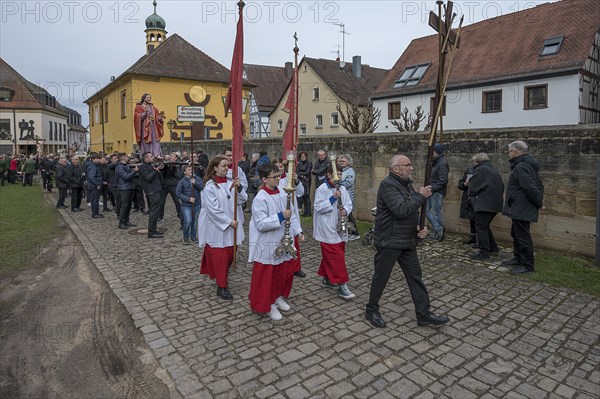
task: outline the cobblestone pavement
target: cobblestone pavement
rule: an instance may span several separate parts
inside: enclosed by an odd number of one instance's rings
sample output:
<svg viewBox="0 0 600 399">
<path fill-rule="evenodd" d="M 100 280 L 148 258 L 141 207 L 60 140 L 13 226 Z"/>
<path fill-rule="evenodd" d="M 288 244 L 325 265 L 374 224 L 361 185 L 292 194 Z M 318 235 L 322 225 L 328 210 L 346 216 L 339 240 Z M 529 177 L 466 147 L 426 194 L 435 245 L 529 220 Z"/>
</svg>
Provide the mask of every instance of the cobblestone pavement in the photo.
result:
<svg viewBox="0 0 600 399">
<path fill-rule="evenodd" d="M 196 398 L 320 398 L 600 398 L 600 315 L 598 298 L 525 280 L 498 267 L 500 260 L 510 257 L 510 251 L 503 248 L 499 257 L 483 264 L 469 259 L 461 237 L 451 236 L 441 243 L 427 241 L 420 250 L 425 282 L 432 298 L 432 310 L 451 316 L 451 323 L 440 328 L 418 327 L 407 286 L 399 268 L 395 269 L 382 299 L 382 313 L 389 327 L 377 330 L 365 321 L 364 315 L 373 267 L 373 251 L 356 240 L 348 244 L 346 257 L 355 300 L 347 301 L 337 296 L 334 290 L 322 287 L 316 272 L 320 259 L 318 243 L 309 238 L 302 248 L 303 270 L 309 275 L 303 279 L 296 278 L 290 301 L 292 311 L 284 314 L 284 321 L 276 323 L 250 310 L 248 300 L 251 266 L 246 263 L 246 246 L 240 249 L 237 270 L 230 272 L 230 287 L 235 301 L 224 301 L 217 298 L 215 282 L 199 274 L 201 251 L 195 246 L 184 246 L 170 199 L 166 217 L 159 227 L 168 228 L 163 241 L 117 229 L 116 215 L 107 212 L 104 219 L 91 219 L 89 210 L 81 213 L 61 212 L 119 299 L 124 304 L 162 365 L 176 381 L 176 387 L 185 397 Z M 132 222 L 145 228 L 148 217 L 132 212 Z"/>
</svg>

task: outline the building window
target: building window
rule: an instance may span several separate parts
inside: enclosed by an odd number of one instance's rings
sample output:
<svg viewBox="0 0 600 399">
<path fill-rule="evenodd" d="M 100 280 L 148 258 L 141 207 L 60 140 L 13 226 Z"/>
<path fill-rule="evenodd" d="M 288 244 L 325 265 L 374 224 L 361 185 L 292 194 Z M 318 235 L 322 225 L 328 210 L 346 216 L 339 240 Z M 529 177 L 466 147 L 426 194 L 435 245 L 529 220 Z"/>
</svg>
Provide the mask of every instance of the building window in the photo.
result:
<svg viewBox="0 0 600 399">
<path fill-rule="evenodd" d="M 435 97 L 431 97 L 430 100 L 430 116 L 433 118 L 435 118 L 436 111 L 435 102 Z M 445 116 L 446 114 L 446 97 L 445 95 L 443 99 L 442 110 L 442 116 Z"/>
<path fill-rule="evenodd" d="M 482 97 L 483 102 L 482 107 L 482 113 L 487 113 L 502 112 L 502 90 L 498 90 L 496 91 L 491 91 L 483 92 Z"/>
<path fill-rule="evenodd" d="M 10 138 L 12 138 L 10 126 L 10 119 L 0 119 L 0 140 L 7 140 Z"/>
<path fill-rule="evenodd" d="M 52 123 L 53 122 L 49 121 L 49 140 L 52 140 L 53 132 L 52 127 Z"/>
<path fill-rule="evenodd" d="M 394 84 L 393 88 L 397 88 L 413 86 L 417 85 L 420 81 L 428 69 L 431 63 L 421 64 L 407 67 Z"/>
<path fill-rule="evenodd" d="M 97 103 L 94 107 L 94 116 L 93 121 L 94 119 L 94 124 L 96 124 L 96 125 L 100 123 L 99 106 Z"/>
<path fill-rule="evenodd" d="M 58 140 L 58 127 L 57 122 L 54 122 L 54 140 Z"/>
<path fill-rule="evenodd" d="M 11 101 L 14 91 L 10 89 L 6 88 L 0 88 L 0 101 L 4 101 L 6 102 Z"/>
<path fill-rule="evenodd" d="M 561 35 L 562 36 L 557 36 L 546 39 L 544 43 L 543 47 L 540 53 L 540 56 L 545 56 L 557 54 L 559 51 L 563 40 L 563 36 Z"/>
<path fill-rule="evenodd" d="M 316 117 L 316 123 L 315 127 L 318 128 L 322 128 L 323 123 L 323 119 L 322 114 L 317 114 Z"/>
<path fill-rule="evenodd" d="M 107 100 L 104 104 L 104 122 L 108 122 L 108 102 Z"/>
<path fill-rule="evenodd" d="M 126 92 L 125 90 L 121 92 L 121 103 L 120 101 L 121 107 L 121 118 L 126 118 L 126 111 L 127 101 Z"/>
<path fill-rule="evenodd" d="M 401 115 L 401 102 L 399 101 L 397 102 L 389 102 L 388 105 L 388 120 L 395 120 L 400 119 Z"/>
<path fill-rule="evenodd" d="M 277 131 L 282 131 L 283 129 L 283 123 L 282 119 L 279 119 L 277 122 Z"/>
<path fill-rule="evenodd" d="M 312 90 L 313 96 L 313 98 L 312 96 L 313 101 L 319 101 L 319 89 L 318 87 L 314 87 Z"/>
<path fill-rule="evenodd" d="M 300 124 L 300 135 L 306 135 L 306 124 Z"/>
<path fill-rule="evenodd" d="M 333 127 L 338 126 L 338 118 L 339 116 L 337 112 L 333 112 L 335 113 L 331 113 L 331 126 Z"/>
<path fill-rule="evenodd" d="M 548 104 L 547 91 L 547 85 L 538 85 L 536 86 L 531 86 L 525 87 L 525 109 L 536 109 L 547 108 Z"/>
</svg>

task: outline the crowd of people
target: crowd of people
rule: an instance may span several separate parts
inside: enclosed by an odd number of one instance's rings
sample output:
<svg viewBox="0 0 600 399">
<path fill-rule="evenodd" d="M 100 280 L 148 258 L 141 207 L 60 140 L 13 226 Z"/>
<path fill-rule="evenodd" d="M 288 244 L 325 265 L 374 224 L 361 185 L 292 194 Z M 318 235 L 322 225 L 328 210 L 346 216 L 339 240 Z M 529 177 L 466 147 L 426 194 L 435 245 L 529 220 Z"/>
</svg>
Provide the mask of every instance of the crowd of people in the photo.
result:
<svg viewBox="0 0 600 399">
<path fill-rule="evenodd" d="M 159 159 L 151 153 L 102 155 L 93 153 L 84 159 L 49 155 L 43 158 L 32 156 L 26 159 L 0 157 L 1 182 L 16 183 L 16 174 L 21 171 L 23 186 L 31 185 L 33 175 L 39 170 L 44 189 L 51 192 L 55 184 L 58 191 L 57 209 L 67 209 L 65 202 L 70 195 L 70 212 L 81 212 L 84 196 L 91 209 L 91 217 L 96 220 L 105 216 L 100 212 L 116 212 L 119 230 L 136 226 L 130 220 L 130 212 L 141 212 L 148 217 L 148 238 L 159 239 L 164 237 L 157 225 L 165 216 L 165 205 L 169 195 L 173 200 L 182 231 L 182 243 L 187 246 L 196 241 L 203 250 L 200 273 L 216 281 L 217 296 L 225 301 L 234 299 L 228 284 L 228 272 L 236 257 L 236 249 L 245 242 L 244 222 L 245 214 L 250 214 L 248 244 L 249 262 L 253 263 L 249 297 L 251 310 L 266 314 L 273 320 L 280 320 L 291 307 L 288 301 L 295 277 L 305 277 L 301 260 L 301 244 L 305 239 L 299 217 L 313 216 L 313 236 L 320 244 L 322 259 L 317 273 L 322 279 L 323 286 L 336 290 L 339 297 L 349 300 L 355 297 L 349 286 L 350 279 L 345 262 L 346 242 L 360 238 L 352 213 L 354 208 L 356 175 L 351 155 L 329 156 L 325 150 L 319 150 L 313 163 L 306 152 L 300 152 L 293 168 L 282 158 L 271 159 L 266 151 L 244 156 L 237 165 L 233 165 L 231 148 L 210 160 L 205 153 L 173 153 Z M 435 144 L 431 184 L 415 190 L 412 178 L 414 168 L 409 158 L 399 154 L 392 156 L 388 163 L 389 174 L 379 185 L 374 231 L 375 245 L 374 271 L 365 317 L 374 327 L 386 327 L 379 309 L 379 302 L 396 263 L 402 268 L 414 303 L 417 323 L 421 325 L 442 325 L 449 321 L 448 317 L 432 312 L 417 253 L 418 242 L 429 236 L 435 240 L 444 240 L 442 205 L 447 192 L 449 165 L 444 156 L 444 145 Z M 539 165 L 529 153 L 526 143 L 517 140 L 507 145 L 511 171 L 505 192 L 502 176 L 484 152 L 474 155 L 457 186 L 462 192 L 460 217 L 470 220 L 470 236 L 464 243 L 478 250 L 469 256 L 476 260 L 486 260 L 499 251 L 491 227 L 492 220 L 501 212 L 512 220 L 511 234 L 514 242 L 514 257 L 501 263 L 511 267 L 514 275 L 534 272 L 534 256 L 529 224 L 537 221 L 539 209 L 543 208 L 543 185 L 538 173 Z M 419 211 L 425 204 L 432 231 L 430 236 L 427 226 L 419 226 Z M 311 187 L 315 197 L 311 202 Z"/>
</svg>

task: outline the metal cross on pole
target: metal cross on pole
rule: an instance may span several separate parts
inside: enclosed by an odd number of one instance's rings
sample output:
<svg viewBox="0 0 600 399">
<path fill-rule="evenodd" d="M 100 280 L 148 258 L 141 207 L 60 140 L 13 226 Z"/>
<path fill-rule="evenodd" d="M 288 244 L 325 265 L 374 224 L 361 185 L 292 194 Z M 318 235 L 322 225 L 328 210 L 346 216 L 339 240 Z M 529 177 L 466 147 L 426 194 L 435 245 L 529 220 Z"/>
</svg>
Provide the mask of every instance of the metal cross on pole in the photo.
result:
<svg viewBox="0 0 600 399">
<path fill-rule="evenodd" d="M 433 117 L 431 130 L 428 145 L 428 154 L 426 164 L 424 187 L 430 184 L 433 158 L 433 148 L 436 140 L 437 130 L 442 124 L 442 113 L 447 84 L 453 60 L 460 43 L 460 34 L 464 20 L 464 16 L 462 16 L 457 30 L 452 29 L 456 14 L 452 12 L 453 8 L 453 2 L 448 0 L 448 5 L 444 7 L 445 13 L 444 22 L 441 18 L 441 14 L 443 1 L 437 1 L 439 16 L 432 11 L 429 17 L 429 25 L 438 32 L 439 38 L 439 52 L 438 77 L 434 102 L 435 113 Z M 424 228 L 427 208 L 427 202 L 422 207 L 420 218 L 420 228 Z M 447 63 L 446 57 L 449 53 L 449 59 Z"/>
</svg>

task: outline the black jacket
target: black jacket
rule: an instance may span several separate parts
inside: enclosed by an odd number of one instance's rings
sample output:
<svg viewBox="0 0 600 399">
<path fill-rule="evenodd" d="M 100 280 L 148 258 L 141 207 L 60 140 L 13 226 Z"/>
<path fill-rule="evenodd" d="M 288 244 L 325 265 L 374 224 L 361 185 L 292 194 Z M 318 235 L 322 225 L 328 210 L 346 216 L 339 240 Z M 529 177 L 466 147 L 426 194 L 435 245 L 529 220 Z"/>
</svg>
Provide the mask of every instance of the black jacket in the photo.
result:
<svg viewBox="0 0 600 399">
<path fill-rule="evenodd" d="M 468 193 L 475 212 L 486 212 L 497 213 L 502 211 L 504 187 L 502 178 L 498 170 L 489 160 L 485 160 L 474 166 L 474 173 L 468 184 Z"/>
<path fill-rule="evenodd" d="M 327 157 L 323 160 L 317 159 L 314 163 L 313 165 L 312 174 L 318 177 L 321 177 L 326 175 L 327 170 L 331 164 L 330 160 Z"/>
<path fill-rule="evenodd" d="M 67 179 L 71 188 L 83 188 L 83 170 L 81 165 L 71 164 L 67 169 Z"/>
<path fill-rule="evenodd" d="M 98 164 L 90 161 L 87 165 L 86 179 L 87 179 L 87 188 L 97 187 L 101 187 L 103 182 L 102 175 Z"/>
<path fill-rule="evenodd" d="M 108 179 L 110 188 L 117 187 L 118 187 L 118 183 L 116 173 L 116 168 L 119 163 L 120 162 L 115 162 L 117 163 L 111 163 L 107 165 L 109 180 Z"/>
<path fill-rule="evenodd" d="M 183 175 L 182 174 L 179 166 L 175 165 L 168 165 L 168 164 L 164 166 L 162 172 L 161 170 L 162 176 L 162 182 L 163 186 L 168 187 L 176 187 L 179 181 Z"/>
<path fill-rule="evenodd" d="M 67 188 L 69 187 L 68 170 L 68 165 L 64 165 L 58 164 L 56 167 L 56 184 L 57 188 Z"/>
<path fill-rule="evenodd" d="M 418 209 L 426 202 L 426 198 L 421 194 L 416 192 L 412 186 L 412 182 L 404 180 L 394 174 L 390 173 L 387 177 L 383 179 L 379 187 L 377 197 L 377 210 L 374 233 L 375 239 L 375 245 L 378 247 L 396 249 L 415 249 L 419 241 L 417 234 L 417 228 L 419 224 Z"/>
<path fill-rule="evenodd" d="M 131 169 L 128 165 L 118 162 L 115 171 L 116 176 L 117 180 L 117 184 L 118 190 L 134 190 L 135 188 L 133 181 L 134 177 L 139 173 Z"/>
<path fill-rule="evenodd" d="M 139 170 L 140 182 L 145 194 L 149 196 L 150 195 L 162 191 L 162 174 L 154 168 L 152 164 L 144 162 L 140 165 Z"/>
<path fill-rule="evenodd" d="M 443 154 L 434 160 L 432 166 L 431 179 L 432 191 L 433 193 L 437 192 L 441 193 L 445 198 L 447 191 L 448 178 L 449 170 L 449 166 L 447 160 Z"/>
<path fill-rule="evenodd" d="M 528 154 L 524 154 L 510 159 L 511 171 L 507 186 L 506 201 L 502 213 L 512 219 L 533 222 L 537 222 L 539 213 L 539 208 L 543 207 L 543 201 L 544 187 L 538 173 L 539 165 L 535 159 Z"/>
<path fill-rule="evenodd" d="M 297 163 L 297 167 L 296 171 L 299 179 L 303 185 L 305 190 L 305 194 L 309 193 L 311 185 L 311 174 L 313 166 L 312 162 L 308 160 L 304 161 L 300 161 Z"/>
<path fill-rule="evenodd" d="M 461 178 L 458 183 L 458 189 L 462 191 L 461 201 L 460 206 L 460 218 L 472 220 L 474 219 L 474 210 L 471 203 L 468 199 L 468 184 L 466 187 L 465 184 L 468 175 L 473 175 L 473 168 L 469 167 L 463 174 Z"/>
</svg>

